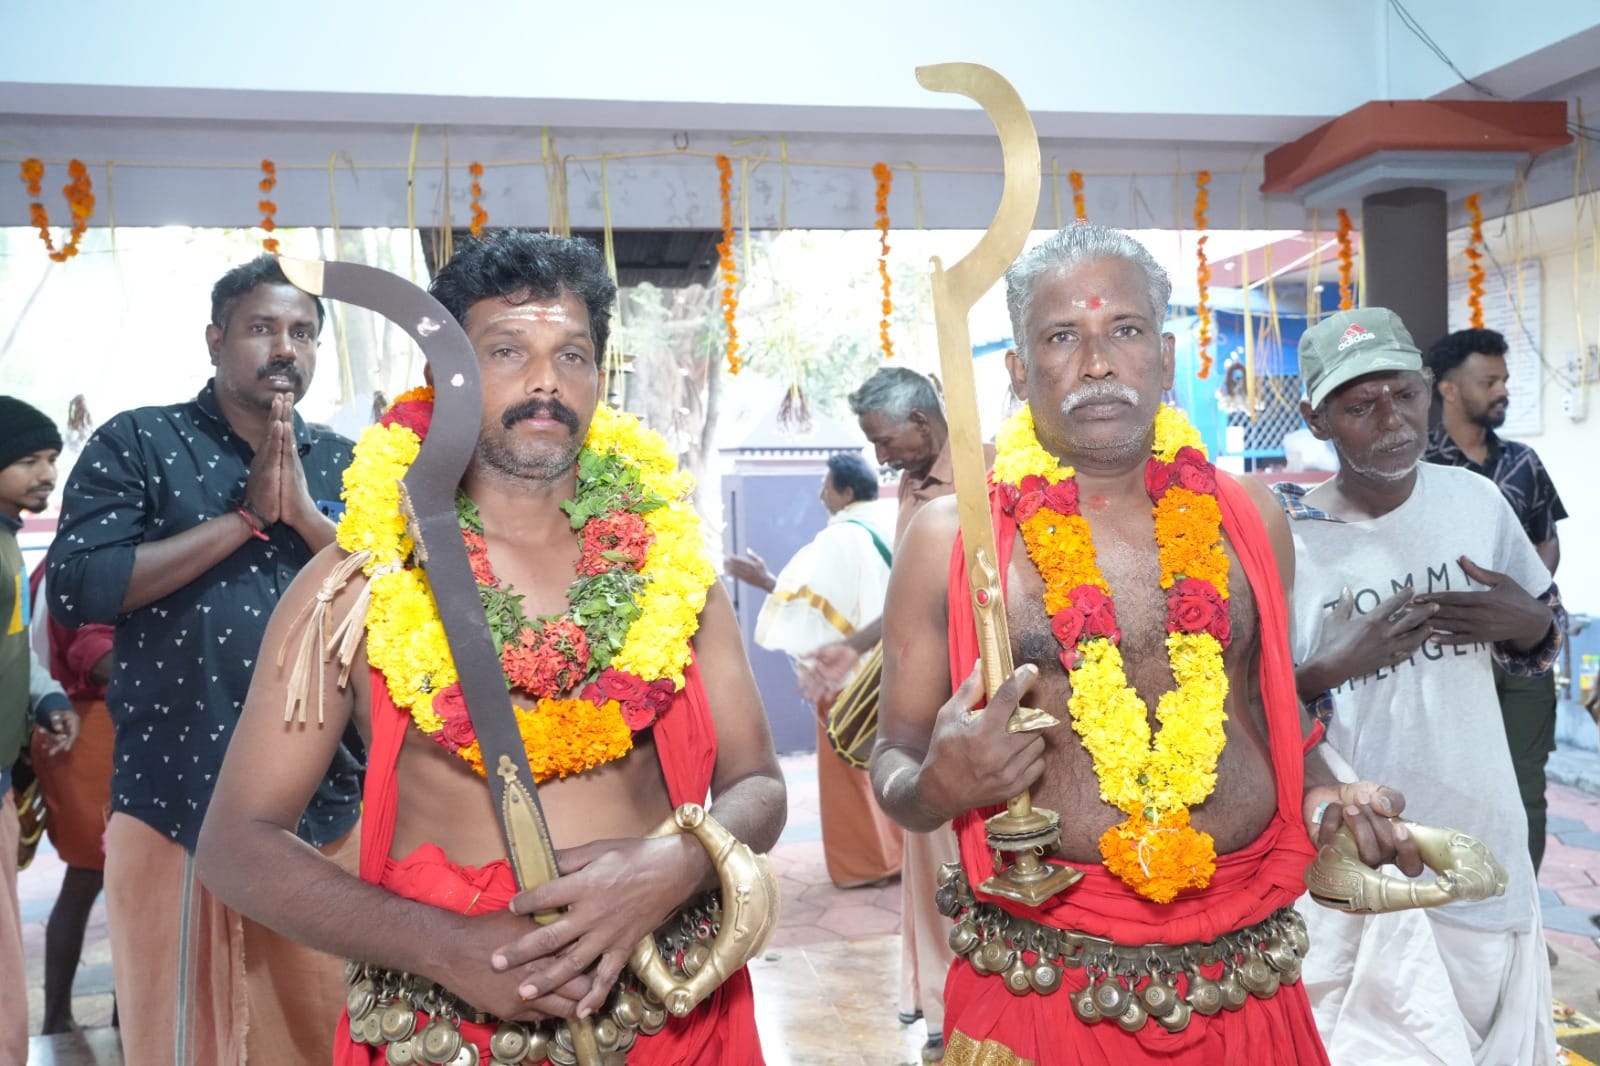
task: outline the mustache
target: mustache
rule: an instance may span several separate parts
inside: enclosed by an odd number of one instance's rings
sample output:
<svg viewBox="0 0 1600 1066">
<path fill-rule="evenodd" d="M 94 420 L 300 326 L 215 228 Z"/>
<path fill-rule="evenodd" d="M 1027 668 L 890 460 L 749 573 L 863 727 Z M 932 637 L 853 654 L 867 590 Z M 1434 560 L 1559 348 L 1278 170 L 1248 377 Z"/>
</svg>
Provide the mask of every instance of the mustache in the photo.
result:
<svg viewBox="0 0 1600 1066">
<path fill-rule="evenodd" d="M 52 492 L 55 486 L 55 482 L 51 481 L 37 484 L 31 487 L 27 490 L 27 494 L 42 493 L 47 493 Z"/>
<path fill-rule="evenodd" d="M 531 418 L 543 418 L 552 419 L 565 425 L 575 433 L 579 427 L 579 419 L 575 412 L 557 400 L 529 400 L 508 409 L 501 415 L 504 428 L 511 429 L 517 422 Z"/>
<path fill-rule="evenodd" d="M 1413 434 L 1396 434 L 1381 439 L 1374 445 L 1375 449 L 1384 451 L 1391 450 L 1397 450 L 1415 443 L 1418 438 Z"/>
<path fill-rule="evenodd" d="M 1110 381 L 1094 381 L 1086 384 L 1076 391 L 1068 395 L 1061 403 L 1062 413 L 1068 413 L 1080 406 L 1109 401 L 1121 402 L 1132 406 L 1138 403 L 1138 393 L 1133 387 Z"/>
<path fill-rule="evenodd" d="M 266 364 L 258 372 L 258 381 L 272 376 L 279 375 L 289 377 L 296 386 L 303 384 L 304 377 L 297 365 L 289 361 L 279 361 Z"/>
</svg>

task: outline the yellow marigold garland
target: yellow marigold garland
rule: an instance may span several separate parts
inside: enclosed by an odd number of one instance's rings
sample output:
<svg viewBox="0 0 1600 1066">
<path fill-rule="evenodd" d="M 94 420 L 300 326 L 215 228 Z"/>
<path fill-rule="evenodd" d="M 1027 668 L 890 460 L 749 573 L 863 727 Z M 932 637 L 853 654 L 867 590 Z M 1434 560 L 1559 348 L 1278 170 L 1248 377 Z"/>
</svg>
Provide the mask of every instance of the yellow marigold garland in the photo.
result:
<svg viewBox="0 0 1600 1066">
<path fill-rule="evenodd" d="M 1068 176 L 1072 194 L 1074 215 L 1077 222 L 1083 223 L 1087 221 L 1086 204 L 1084 193 L 1084 176 L 1082 172 L 1077 170 L 1071 170 Z"/>
<path fill-rule="evenodd" d="M 1178 411 L 1162 405 L 1156 418 L 1153 458 L 1147 467 L 1146 486 L 1153 501 L 1162 586 L 1168 590 L 1167 650 L 1176 685 L 1157 704 L 1158 733 L 1152 739 L 1147 706 L 1126 679 L 1108 584 L 1097 566 L 1090 527 L 1077 509 L 1075 474 L 1038 443 L 1030 410 L 1026 406 L 1000 428 L 994 474 L 1004 504 L 1016 517 L 1029 554 L 1045 583 L 1044 601 L 1072 687 L 1069 708 L 1074 728 L 1093 758 L 1102 798 L 1129 816 L 1101 837 L 1100 848 L 1107 869 L 1148 898 L 1164 904 L 1185 888 L 1207 886 L 1216 867 L 1213 838 L 1190 827 L 1189 808 L 1207 799 L 1216 786 L 1216 763 L 1225 744 L 1227 683 L 1222 650 L 1231 636 L 1227 615 L 1228 569 L 1215 494 L 1215 470 L 1205 460 L 1199 434 Z"/>
<path fill-rule="evenodd" d="M 258 208 L 263 216 L 260 227 L 270 235 L 262 241 L 263 248 L 267 253 L 276 254 L 279 250 L 279 241 L 271 235 L 275 232 L 276 224 L 273 217 L 277 209 L 277 204 L 270 197 L 277 181 L 275 164 L 269 159 L 263 159 L 260 166 L 263 176 L 257 183 L 263 198 L 258 201 Z"/>
<path fill-rule="evenodd" d="M 892 312 L 891 281 L 888 265 L 890 219 L 888 212 L 888 200 L 893 178 L 892 169 L 880 161 L 872 169 L 876 184 L 875 193 L 875 224 L 880 236 L 880 253 L 878 265 L 882 291 L 880 330 L 880 343 L 886 359 L 893 357 L 893 346 L 890 336 L 890 317 Z"/>
<path fill-rule="evenodd" d="M 72 219 L 68 236 L 60 250 L 55 247 L 50 231 L 49 211 L 40 200 L 45 167 L 39 158 L 27 158 L 20 164 L 20 174 L 30 197 L 34 198 L 29 206 L 30 224 L 37 230 L 51 261 L 62 262 L 78 254 L 79 245 L 95 206 L 91 179 L 86 165 L 77 159 L 70 160 L 68 166 L 69 183 L 62 190 L 67 201 Z"/>
<path fill-rule="evenodd" d="M 1482 265 L 1484 239 L 1482 226 L 1483 218 L 1479 193 L 1474 193 L 1466 198 L 1465 205 L 1470 217 L 1471 226 L 1469 240 L 1464 253 L 1469 261 L 1468 272 L 1468 302 L 1470 314 L 1470 329 L 1484 329 L 1483 297 L 1485 289 L 1485 271 Z"/>
<path fill-rule="evenodd" d="M 716 160 L 719 176 L 720 220 L 724 238 L 716 247 L 719 257 L 719 268 L 722 284 L 721 305 L 727 336 L 726 356 L 730 373 L 738 374 L 744 361 L 738 356 L 739 342 L 735 320 L 738 302 L 737 289 L 738 276 L 733 253 L 734 234 L 731 191 L 732 181 L 731 162 L 727 156 L 718 153 Z"/>
<path fill-rule="evenodd" d="M 421 448 L 418 433 L 404 424 L 377 424 L 364 431 L 343 481 L 346 512 L 338 526 L 338 543 L 346 552 L 371 552 L 363 570 L 368 575 L 372 600 L 367 623 L 368 662 L 383 673 L 392 698 L 429 737 L 448 725 L 438 701 L 459 680 L 424 569 L 407 566 L 413 547 L 400 506 L 400 482 Z M 612 664 L 648 682 L 666 679 L 681 689 L 700 613 L 715 572 L 700 541 L 700 522 L 687 501 L 694 480 L 678 468 L 666 443 L 631 416 L 602 405 L 597 407 L 585 447 L 620 457 L 635 467 L 645 488 L 669 502 L 645 516 L 656 538 L 639 573 L 648 580 L 636 599 L 640 610 Z M 575 774 L 624 756 L 632 748 L 632 733 L 614 699 L 597 703 L 581 699 L 540 699 L 533 708 L 515 708 L 536 780 Z M 474 739 L 455 752 L 482 775 L 482 756 Z M 405 392 L 392 406 L 431 403 L 431 388 Z"/>
</svg>

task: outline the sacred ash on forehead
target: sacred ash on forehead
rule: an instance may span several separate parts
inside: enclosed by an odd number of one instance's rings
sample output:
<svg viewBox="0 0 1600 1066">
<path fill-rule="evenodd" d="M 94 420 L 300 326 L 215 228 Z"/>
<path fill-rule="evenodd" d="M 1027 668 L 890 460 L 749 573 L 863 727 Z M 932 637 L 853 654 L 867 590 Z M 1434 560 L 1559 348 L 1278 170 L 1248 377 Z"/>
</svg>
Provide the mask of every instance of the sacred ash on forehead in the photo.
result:
<svg viewBox="0 0 1600 1066">
<path fill-rule="evenodd" d="M 565 324 L 574 320 L 565 307 L 560 302 L 549 304 L 527 304 L 517 305 L 495 313 L 487 319 L 486 325 L 493 325 L 506 320 L 520 319 L 525 321 L 558 323 Z"/>
</svg>

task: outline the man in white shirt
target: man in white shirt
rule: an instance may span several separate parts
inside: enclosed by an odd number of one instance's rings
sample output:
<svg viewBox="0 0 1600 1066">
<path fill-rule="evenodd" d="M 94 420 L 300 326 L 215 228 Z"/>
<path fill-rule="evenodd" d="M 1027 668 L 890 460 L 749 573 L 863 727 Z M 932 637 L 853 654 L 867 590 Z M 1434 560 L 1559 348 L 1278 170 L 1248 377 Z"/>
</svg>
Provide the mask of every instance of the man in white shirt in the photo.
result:
<svg viewBox="0 0 1600 1066">
<path fill-rule="evenodd" d="M 809 657 L 817 648 L 849 637 L 880 618 L 889 576 L 895 509 L 892 503 L 879 500 L 876 474 L 858 453 L 840 453 L 829 457 L 819 497 L 832 516 L 827 525 L 774 576 L 757 553 L 727 558 L 725 572 L 769 592 L 758 619 L 754 638 L 760 646 L 792 656 L 803 695 L 817 707 L 817 767 L 824 850 L 830 878 L 841 889 L 880 883 L 901 871 L 902 831 L 882 813 L 873 797 L 866 771 L 849 765 L 835 753 L 826 731 L 827 712 L 844 685 L 832 682 L 812 667 Z M 847 684 L 864 665 L 858 664 L 844 680 Z"/>
<path fill-rule="evenodd" d="M 1297 554 L 1292 643 L 1301 698 L 1321 704 L 1331 765 L 1347 759 L 1353 775 L 1403 787 L 1408 819 L 1460 829 L 1481 839 L 1509 872 L 1506 895 L 1478 902 L 1376 915 L 1346 915 L 1318 906 L 1304 907 L 1311 943 L 1303 977 L 1332 1062 L 1495 1066 L 1554 1062 L 1550 983 L 1526 828 L 1496 695 L 1492 664 L 1506 660 L 1522 670 L 1548 668 L 1563 639 L 1549 573 L 1494 483 L 1465 470 L 1423 463 L 1431 388 L 1420 354 L 1397 315 L 1377 307 L 1334 314 L 1306 332 L 1299 347 L 1307 396 L 1300 407 L 1313 434 L 1335 445 L 1340 472 L 1312 490 L 1283 487 Z"/>
</svg>

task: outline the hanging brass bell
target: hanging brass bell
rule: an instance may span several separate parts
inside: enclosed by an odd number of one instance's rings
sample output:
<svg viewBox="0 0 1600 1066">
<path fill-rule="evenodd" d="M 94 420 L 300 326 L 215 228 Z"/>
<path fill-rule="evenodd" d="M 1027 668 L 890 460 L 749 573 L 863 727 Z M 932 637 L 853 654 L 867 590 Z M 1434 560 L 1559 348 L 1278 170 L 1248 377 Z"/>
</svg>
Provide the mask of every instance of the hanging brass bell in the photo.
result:
<svg viewBox="0 0 1600 1066">
<path fill-rule="evenodd" d="M 616 1001 L 611 1010 L 611 1015 L 623 1028 L 636 1029 L 643 1020 L 645 1008 L 643 1000 L 635 993 L 629 990 L 622 990 L 617 994 Z"/>
<path fill-rule="evenodd" d="M 1000 973 L 1009 967 L 1016 956 L 1015 952 L 998 939 L 991 939 L 980 946 L 973 954 L 972 959 L 974 966 L 980 973 L 989 974 Z"/>
<path fill-rule="evenodd" d="M 1223 1003 L 1222 992 L 1217 982 L 1204 976 L 1197 971 L 1191 971 L 1188 984 L 1187 1001 L 1193 1010 L 1204 1016 L 1210 1016 L 1222 1009 Z"/>
<path fill-rule="evenodd" d="M 480 1066 L 480 1054 L 475 1044 L 471 1042 L 464 1042 L 455 1055 L 447 1062 L 444 1066 Z"/>
<path fill-rule="evenodd" d="M 693 977 L 709 961 L 711 953 L 709 948 L 703 943 L 695 943 L 684 951 L 682 967 L 686 976 Z"/>
<path fill-rule="evenodd" d="M 412 1066 L 415 1062 L 415 1048 L 412 1042 L 408 1038 L 395 1042 L 390 1042 L 385 1050 L 385 1061 L 388 1066 Z"/>
<path fill-rule="evenodd" d="M 373 981 L 368 978 L 364 978 L 347 988 L 346 1007 L 353 1028 L 375 1007 L 377 1000 L 377 988 Z"/>
<path fill-rule="evenodd" d="M 594 1023 L 594 1034 L 596 1042 L 600 1050 L 607 1052 L 616 1050 L 620 1039 L 620 1028 L 612 1017 L 601 1017 Z"/>
<path fill-rule="evenodd" d="M 422 1061 L 437 1066 L 444 1066 L 452 1061 L 460 1050 L 463 1043 L 462 1035 L 456 1027 L 450 1024 L 442 1017 L 435 1015 L 420 1033 Z"/>
<path fill-rule="evenodd" d="M 1143 1028 L 1148 1019 L 1148 1013 L 1137 997 L 1130 995 L 1127 1000 L 1127 1004 L 1123 1012 L 1117 1019 L 1118 1026 L 1130 1033 L 1136 1032 Z"/>
<path fill-rule="evenodd" d="M 1175 1033 L 1180 1032 L 1189 1025 L 1193 1012 L 1191 1007 L 1181 1000 L 1177 1000 L 1174 1011 L 1167 1015 L 1157 1017 L 1157 1022 L 1169 1032 Z"/>
<path fill-rule="evenodd" d="M 547 1053 L 548 1061 L 556 1066 L 577 1066 L 577 1058 L 575 1050 L 570 1046 L 570 1035 L 567 1036 L 568 1043 L 564 1044 L 560 1038 L 568 1033 L 564 1025 L 557 1029 L 555 1038 L 551 1040 Z"/>
<path fill-rule="evenodd" d="M 1249 992 L 1258 996 L 1265 996 L 1267 988 L 1276 976 L 1270 966 L 1258 955 L 1251 955 L 1239 968 L 1240 981 Z"/>
<path fill-rule="evenodd" d="M 978 944 L 980 940 L 980 935 L 975 925 L 969 921 L 962 921 L 952 927 L 948 936 L 948 942 L 952 951 L 959 957 L 966 957 Z"/>
<path fill-rule="evenodd" d="M 1028 974 L 1028 968 L 1019 955 L 1013 959 L 1002 975 L 1002 979 L 1008 991 L 1017 996 L 1024 996 L 1033 991 Z"/>
<path fill-rule="evenodd" d="M 1132 997 L 1128 991 L 1114 975 L 1109 975 L 1095 988 L 1094 1001 L 1102 1017 L 1109 1018 L 1119 1018 L 1127 1008 L 1128 1002 Z"/>
<path fill-rule="evenodd" d="M 1229 968 L 1218 982 L 1223 1008 L 1230 1011 L 1236 1011 L 1242 1008 L 1249 997 L 1249 993 L 1241 982 L 1237 970 L 1233 968 Z"/>
<path fill-rule="evenodd" d="M 1181 1002 L 1175 990 L 1160 975 L 1151 977 L 1146 986 L 1139 994 L 1145 1008 L 1150 1015 L 1159 1019 L 1171 1014 Z"/>
<path fill-rule="evenodd" d="M 1095 1001 L 1095 987 L 1092 981 L 1089 985 L 1070 994 L 1069 999 L 1075 1014 L 1084 1024 L 1093 1024 L 1099 1022 L 1102 1018 Z"/>
<path fill-rule="evenodd" d="M 1291 941 L 1297 955 L 1304 959 L 1309 950 L 1310 941 L 1303 917 L 1296 912 L 1291 912 L 1288 919 L 1289 933 Z"/>
<path fill-rule="evenodd" d="M 380 1013 L 380 1035 L 384 1041 L 391 1044 L 408 1040 L 416 1029 L 416 1012 L 408 1002 L 401 1001 L 387 1005 Z"/>
<path fill-rule="evenodd" d="M 498 1066 L 517 1066 L 527 1057 L 531 1040 L 527 1028 L 514 1022 L 502 1022 L 490 1039 L 489 1048 L 494 1063 Z"/>
<path fill-rule="evenodd" d="M 1061 969 L 1053 963 L 1041 957 L 1027 970 L 1028 982 L 1035 992 L 1044 995 L 1049 995 L 1061 987 Z"/>
<path fill-rule="evenodd" d="M 1299 960 L 1299 956 L 1285 939 L 1275 936 L 1268 939 L 1263 946 L 1262 953 L 1268 964 L 1280 973 L 1287 973 Z"/>
</svg>

